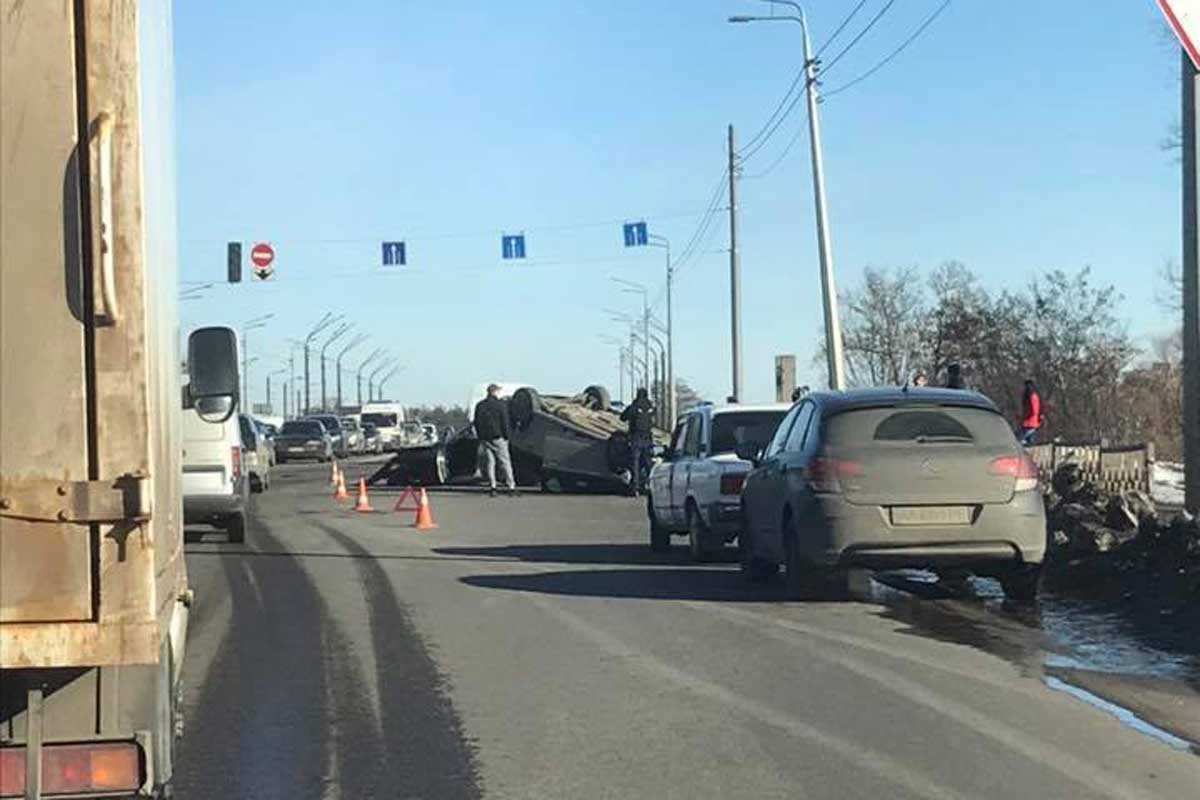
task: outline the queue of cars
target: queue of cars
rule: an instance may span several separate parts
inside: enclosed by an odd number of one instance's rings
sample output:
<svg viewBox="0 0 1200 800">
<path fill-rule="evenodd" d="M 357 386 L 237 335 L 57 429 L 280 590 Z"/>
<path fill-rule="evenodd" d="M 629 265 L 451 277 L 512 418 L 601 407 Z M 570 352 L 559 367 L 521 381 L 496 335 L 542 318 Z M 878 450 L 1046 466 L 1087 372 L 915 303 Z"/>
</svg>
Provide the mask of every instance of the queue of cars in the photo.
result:
<svg viewBox="0 0 1200 800">
<path fill-rule="evenodd" d="M 843 593 L 849 569 L 927 568 L 943 576 L 973 574 L 997 578 L 1010 602 L 1025 603 L 1035 598 L 1046 545 L 1045 514 L 1035 466 L 994 404 L 984 396 L 970 391 L 924 388 L 881 388 L 811 394 L 789 407 L 701 406 L 682 416 L 661 462 L 650 472 L 648 506 L 651 548 L 665 550 L 674 534 L 687 534 L 692 555 L 703 560 L 736 539 L 743 573 L 748 581 L 763 581 L 784 566 L 788 591 L 797 597 Z"/>
</svg>

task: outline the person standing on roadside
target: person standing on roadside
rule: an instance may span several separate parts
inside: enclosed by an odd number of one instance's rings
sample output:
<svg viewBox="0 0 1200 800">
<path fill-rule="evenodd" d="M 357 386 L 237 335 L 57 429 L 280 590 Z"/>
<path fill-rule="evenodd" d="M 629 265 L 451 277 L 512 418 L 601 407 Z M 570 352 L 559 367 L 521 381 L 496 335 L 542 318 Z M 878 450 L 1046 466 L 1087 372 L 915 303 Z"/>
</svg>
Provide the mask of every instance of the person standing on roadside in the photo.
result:
<svg viewBox="0 0 1200 800">
<path fill-rule="evenodd" d="M 477 436 L 481 446 L 489 485 L 489 494 L 494 497 L 497 493 L 496 468 L 498 461 L 505 485 L 510 496 L 517 496 L 517 492 L 508 441 L 511 430 L 511 426 L 507 406 L 499 397 L 500 386 L 491 383 L 487 389 L 487 396 L 476 405 L 474 412 L 474 423 Z"/>
<path fill-rule="evenodd" d="M 957 363 L 950 363 L 947 368 L 947 388 L 956 389 L 965 389 L 966 387 L 962 374 L 961 364 Z"/>
<path fill-rule="evenodd" d="M 654 407 L 648 396 L 648 391 L 644 387 L 638 389 L 634 401 L 621 412 L 621 419 L 628 423 L 628 430 L 631 466 L 634 474 L 631 488 L 634 495 L 645 490 L 645 484 L 649 471 L 652 452 L 652 433 L 654 414 Z"/>
<path fill-rule="evenodd" d="M 1041 400 L 1034 383 L 1031 379 L 1025 379 L 1024 384 L 1022 410 L 1022 417 L 1018 433 L 1018 438 L 1022 445 L 1029 446 L 1035 444 L 1042 425 L 1042 407 Z"/>
</svg>

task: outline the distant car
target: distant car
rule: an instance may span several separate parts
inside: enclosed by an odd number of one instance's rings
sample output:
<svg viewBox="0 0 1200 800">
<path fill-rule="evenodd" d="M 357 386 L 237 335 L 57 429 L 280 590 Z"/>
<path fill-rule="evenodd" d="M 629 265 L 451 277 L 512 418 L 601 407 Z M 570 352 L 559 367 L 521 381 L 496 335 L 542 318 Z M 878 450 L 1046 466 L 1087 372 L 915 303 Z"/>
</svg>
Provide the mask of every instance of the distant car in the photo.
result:
<svg viewBox="0 0 1200 800">
<path fill-rule="evenodd" d="M 361 428 L 357 419 L 353 417 L 342 417 L 340 420 L 346 440 L 346 448 L 349 453 L 360 454 L 366 451 L 363 434 Z"/>
<path fill-rule="evenodd" d="M 382 438 L 376 426 L 370 423 L 364 423 L 362 426 L 364 445 L 367 452 L 374 454 L 382 453 L 384 449 Z"/>
<path fill-rule="evenodd" d="M 239 413 L 238 418 L 244 455 L 243 464 L 249 478 L 251 493 L 261 493 L 267 491 L 270 485 L 270 465 L 267 438 L 262 435 L 251 416 Z"/>
<path fill-rule="evenodd" d="M 692 409 L 680 419 L 674 432 L 671 446 L 664 454 L 663 460 L 652 468 L 648 483 L 647 509 L 649 518 L 651 547 L 656 550 L 668 549 L 672 534 L 687 534 L 693 560 L 706 560 L 738 536 L 741 525 L 741 492 L 743 481 L 751 469 L 751 463 L 736 456 L 737 445 L 752 443 L 760 448 L 770 441 L 779 423 L 790 409 L 785 403 L 761 406 L 737 405 L 718 406 L 704 405 Z"/>
<path fill-rule="evenodd" d="M 437 444 L 439 440 L 437 426 L 433 424 L 425 423 L 421 425 L 421 443 L 425 445 Z"/>
<path fill-rule="evenodd" d="M 182 471 L 184 524 L 208 524 L 227 531 L 230 542 L 238 543 L 244 540 L 250 485 L 249 475 L 245 468 L 245 449 L 239 417 L 235 415 L 221 423 L 209 423 L 202 420 L 194 409 L 183 412 L 183 448 Z"/>
<path fill-rule="evenodd" d="M 310 414 L 304 418 L 319 421 L 325 428 L 330 438 L 335 456 L 343 457 L 349 454 L 349 448 L 346 433 L 341 423 L 340 418 L 333 414 Z"/>
<path fill-rule="evenodd" d="M 376 427 L 380 435 L 384 450 L 398 450 L 401 445 L 401 426 L 405 420 L 405 414 L 402 404 L 390 401 L 377 401 L 367 403 L 363 405 L 359 416 L 360 424 L 370 423 Z"/>
<path fill-rule="evenodd" d="M 920 568 L 969 572 L 998 578 L 1011 602 L 1024 603 L 1034 601 L 1046 546 L 1045 512 L 1036 469 L 998 408 L 982 394 L 963 390 L 880 388 L 808 395 L 791 408 L 763 453 L 755 455 L 752 444 L 739 449 L 739 455 L 756 461 L 741 493 L 745 524 L 740 540 L 743 573 L 751 580 L 763 579 L 785 562 L 789 589 L 802 597 L 843 590 L 847 568 Z"/>
<path fill-rule="evenodd" d="M 278 464 L 299 460 L 315 460 L 319 462 L 327 462 L 334 457 L 333 443 L 321 422 L 314 419 L 289 420 L 283 423 L 275 440 L 276 460 Z"/>
</svg>

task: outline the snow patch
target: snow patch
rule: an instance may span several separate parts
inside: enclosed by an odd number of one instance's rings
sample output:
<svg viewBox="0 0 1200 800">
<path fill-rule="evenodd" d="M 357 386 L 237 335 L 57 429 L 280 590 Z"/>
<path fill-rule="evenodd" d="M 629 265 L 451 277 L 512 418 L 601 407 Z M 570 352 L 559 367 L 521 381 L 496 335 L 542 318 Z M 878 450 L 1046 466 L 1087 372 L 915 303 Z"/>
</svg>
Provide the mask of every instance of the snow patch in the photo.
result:
<svg viewBox="0 0 1200 800">
<path fill-rule="evenodd" d="M 1156 503 L 1171 505 L 1182 505 L 1184 501 L 1184 467 L 1182 463 L 1168 462 L 1155 462 L 1153 468 L 1151 492 L 1153 498 Z"/>
</svg>

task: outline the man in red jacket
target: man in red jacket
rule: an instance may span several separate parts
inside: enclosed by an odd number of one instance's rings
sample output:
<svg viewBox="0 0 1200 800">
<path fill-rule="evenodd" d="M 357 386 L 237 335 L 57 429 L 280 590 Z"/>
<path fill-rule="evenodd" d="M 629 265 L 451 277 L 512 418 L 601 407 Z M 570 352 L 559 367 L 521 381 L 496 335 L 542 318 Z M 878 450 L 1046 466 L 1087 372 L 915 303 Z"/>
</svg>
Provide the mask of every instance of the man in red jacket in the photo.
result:
<svg viewBox="0 0 1200 800">
<path fill-rule="evenodd" d="M 1022 420 L 1017 435 L 1021 443 L 1027 446 L 1035 444 L 1042 425 L 1042 413 L 1040 397 L 1032 380 L 1027 379 L 1024 383 Z"/>
</svg>

